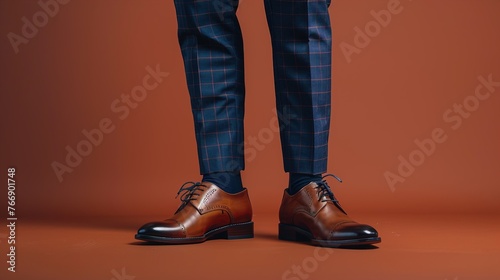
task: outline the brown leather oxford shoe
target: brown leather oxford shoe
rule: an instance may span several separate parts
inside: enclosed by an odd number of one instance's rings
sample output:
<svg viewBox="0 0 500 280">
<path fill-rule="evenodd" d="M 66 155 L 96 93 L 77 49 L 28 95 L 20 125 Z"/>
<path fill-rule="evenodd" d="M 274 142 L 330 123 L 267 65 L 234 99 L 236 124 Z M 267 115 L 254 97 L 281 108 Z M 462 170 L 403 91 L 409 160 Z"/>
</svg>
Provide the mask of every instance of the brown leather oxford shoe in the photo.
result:
<svg viewBox="0 0 500 280">
<path fill-rule="evenodd" d="M 173 216 L 169 219 L 157 222 L 153 222 L 143 225 L 135 236 L 136 239 L 152 242 L 171 244 L 180 244 L 199 243 L 211 238 L 218 237 L 229 239 L 252 238 L 253 234 L 252 210 L 247 190 L 234 194 L 227 193 L 212 183 L 206 182 L 198 183 L 188 182 L 182 186 L 178 193 L 183 192 L 181 196 L 182 204 Z M 191 184 L 191 186 L 184 188 L 186 184 Z"/>
<path fill-rule="evenodd" d="M 381 239 L 375 229 L 368 225 L 358 223 L 351 219 L 343 209 L 335 198 L 325 180 L 319 183 L 312 182 L 301 189 L 298 193 L 291 195 L 285 190 L 279 214 L 280 223 L 279 226 L 279 239 L 293 241 L 307 241 L 313 245 L 329 247 L 336 247 L 380 243 Z M 326 175 L 335 177 L 340 181 L 335 175 Z"/>
</svg>

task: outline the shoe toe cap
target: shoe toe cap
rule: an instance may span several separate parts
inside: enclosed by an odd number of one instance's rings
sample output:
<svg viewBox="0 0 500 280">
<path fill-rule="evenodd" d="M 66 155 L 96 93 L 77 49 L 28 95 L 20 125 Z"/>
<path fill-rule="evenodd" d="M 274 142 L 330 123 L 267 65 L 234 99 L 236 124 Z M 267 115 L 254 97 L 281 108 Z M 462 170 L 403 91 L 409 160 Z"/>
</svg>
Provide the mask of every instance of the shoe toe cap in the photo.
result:
<svg viewBox="0 0 500 280">
<path fill-rule="evenodd" d="M 378 237 L 378 233 L 376 229 L 371 226 L 363 224 L 353 223 L 345 223 L 340 225 L 336 230 L 332 232 L 332 239 L 342 240 L 343 239 L 356 239 L 369 238 Z"/>
<path fill-rule="evenodd" d="M 151 222 L 146 224 L 139 228 L 138 233 L 140 235 L 158 236 L 162 237 L 177 238 L 181 238 L 185 237 L 185 230 L 177 221 L 173 220 L 165 220 L 167 221 L 155 222 Z"/>
</svg>

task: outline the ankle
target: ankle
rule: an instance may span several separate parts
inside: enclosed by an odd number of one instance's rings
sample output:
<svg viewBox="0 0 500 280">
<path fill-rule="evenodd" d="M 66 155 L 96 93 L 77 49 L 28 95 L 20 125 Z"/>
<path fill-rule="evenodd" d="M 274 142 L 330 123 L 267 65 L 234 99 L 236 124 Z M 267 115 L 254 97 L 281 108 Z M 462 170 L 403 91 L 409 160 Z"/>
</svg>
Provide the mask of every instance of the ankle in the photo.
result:
<svg viewBox="0 0 500 280">
<path fill-rule="evenodd" d="M 204 181 L 212 183 L 226 192 L 231 193 L 235 193 L 239 192 L 243 190 L 241 175 L 239 171 L 235 172 L 218 172 L 206 174 L 203 175 L 202 181 Z"/>
<path fill-rule="evenodd" d="M 299 191 L 305 186 L 312 182 L 319 182 L 323 179 L 321 174 L 313 174 L 293 173 L 289 173 L 289 185 L 287 189 L 287 191 L 291 196 Z"/>
</svg>

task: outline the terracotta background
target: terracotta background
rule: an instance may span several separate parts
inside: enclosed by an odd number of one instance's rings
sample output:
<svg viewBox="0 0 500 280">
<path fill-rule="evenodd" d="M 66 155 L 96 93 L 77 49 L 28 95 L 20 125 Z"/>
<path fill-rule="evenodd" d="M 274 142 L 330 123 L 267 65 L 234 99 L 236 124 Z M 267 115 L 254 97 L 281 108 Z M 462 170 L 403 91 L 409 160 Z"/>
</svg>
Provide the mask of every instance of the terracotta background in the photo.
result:
<svg viewBox="0 0 500 280">
<path fill-rule="evenodd" d="M 174 211 L 179 202 L 173 197 L 184 181 L 199 180 L 192 118 L 180 51 L 177 41 L 173 1 L 148 0 L 92 1 L 72 1 L 60 7 L 60 11 L 15 53 L 7 36 L 10 31 L 20 35 L 24 16 L 30 19 L 40 8 L 36 1 L 1 0 L 0 5 L 0 99 L 1 129 L 0 180 L 5 183 L 7 166 L 16 166 L 18 215 L 24 219 L 53 220 L 57 218 L 132 216 L 165 217 Z M 334 184 L 334 190 L 345 207 L 352 212 L 387 212 L 401 214 L 412 212 L 439 213 L 499 213 L 500 178 L 498 174 L 500 166 L 500 86 L 455 130 L 443 118 L 443 113 L 473 94 L 481 76 L 492 74 L 493 80 L 500 81 L 500 1 L 486 0 L 401 1 L 402 11 L 391 18 L 391 22 L 348 62 L 340 47 L 343 42 L 354 45 L 355 26 L 363 28 L 374 18 L 369 12 L 387 9 L 388 0 L 352 1 L 334 0 L 331 10 L 334 37 L 333 114 L 329 170 L 344 179 L 344 184 Z M 257 213 L 276 213 L 287 178 L 283 171 L 278 133 L 262 138 L 274 116 L 274 99 L 270 43 L 262 1 L 243 0 L 238 12 L 244 35 L 246 58 L 247 109 L 246 118 L 246 139 L 253 136 L 265 140 L 264 148 L 248 163 L 243 175 Z M 81 131 L 95 129 L 102 118 L 110 118 L 116 127 L 88 156 L 59 182 L 51 166 L 53 161 L 64 162 L 67 144 L 73 148 L 84 138 Z M 390 188 L 384 177 L 385 171 L 397 172 L 399 154 L 406 158 L 416 149 L 415 139 L 429 138 L 434 128 L 442 128 L 448 137 L 405 181 Z M 111 102 L 141 83 L 148 65 L 154 67 L 171 74 L 122 120 L 110 108 Z M 0 189 L 0 209 L 4 209 L 6 199 L 5 186 Z"/>
</svg>

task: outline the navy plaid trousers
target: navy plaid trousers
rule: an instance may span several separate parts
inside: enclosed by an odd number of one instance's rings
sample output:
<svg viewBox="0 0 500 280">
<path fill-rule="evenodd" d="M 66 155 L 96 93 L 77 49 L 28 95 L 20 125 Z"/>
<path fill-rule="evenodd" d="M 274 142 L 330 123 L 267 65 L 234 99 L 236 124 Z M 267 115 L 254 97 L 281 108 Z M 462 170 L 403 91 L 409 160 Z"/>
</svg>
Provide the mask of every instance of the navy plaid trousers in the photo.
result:
<svg viewBox="0 0 500 280">
<path fill-rule="evenodd" d="M 244 83 L 244 61 L 242 36 L 236 13 L 239 0 L 175 0 L 178 25 L 178 37 L 182 52 L 195 127 L 200 169 L 201 174 L 225 171 L 243 170 L 245 166 L 243 145 L 244 141 L 243 125 L 245 88 Z M 281 142 L 285 172 L 318 174 L 326 172 L 327 166 L 331 103 L 331 30 L 328 8 L 331 0 L 264 0 L 273 49 L 273 57 L 276 101 L 279 118 Z"/>
</svg>

